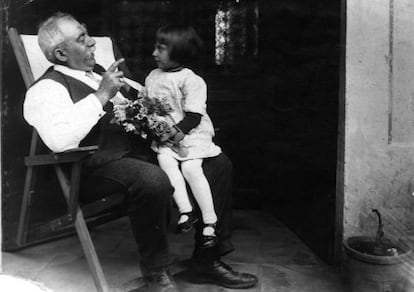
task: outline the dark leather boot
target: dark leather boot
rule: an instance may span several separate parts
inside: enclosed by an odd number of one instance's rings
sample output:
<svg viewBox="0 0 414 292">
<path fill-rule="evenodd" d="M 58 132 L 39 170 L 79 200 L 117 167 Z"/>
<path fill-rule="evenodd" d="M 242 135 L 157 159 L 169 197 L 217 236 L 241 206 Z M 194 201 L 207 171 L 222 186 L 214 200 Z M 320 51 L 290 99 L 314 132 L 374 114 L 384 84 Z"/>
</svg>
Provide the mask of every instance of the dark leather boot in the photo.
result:
<svg viewBox="0 0 414 292">
<path fill-rule="evenodd" d="M 211 263 L 203 263 L 193 260 L 191 265 L 192 269 L 193 277 L 192 279 L 194 283 L 200 283 L 198 284 L 207 283 L 214 284 L 228 288 L 233 289 L 242 289 L 254 287 L 257 284 L 258 280 L 256 276 L 248 273 L 241 273 L 234 271 L 231 267 L 224 263 L 218 260 L 216 260 Z"/>
<path fill-rule="evenodd" d="M 179 291 L 173 278 L 168 272 L 166 268 L 161 268 L 152 270 L 142 271 L 144 276 L 145 286 L 140 288 L 139 291 L 158 292 L 179 292 Z"/>
</svg>

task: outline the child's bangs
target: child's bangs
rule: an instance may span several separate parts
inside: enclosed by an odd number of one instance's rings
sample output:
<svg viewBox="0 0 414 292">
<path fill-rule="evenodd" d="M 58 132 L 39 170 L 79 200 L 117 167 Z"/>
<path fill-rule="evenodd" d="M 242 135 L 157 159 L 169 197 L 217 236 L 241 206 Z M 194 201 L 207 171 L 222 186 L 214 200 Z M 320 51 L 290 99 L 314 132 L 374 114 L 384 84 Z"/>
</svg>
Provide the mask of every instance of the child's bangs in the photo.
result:
<svg viewBox="0 0 414 292">
<path fill-rule="evenodd" d="M 157 32 L 156 39 L 157 43 L 165 45 L 170 45 L 171 43 L 171 34 L 169 33 L 161 32 Z"/>
</svg>

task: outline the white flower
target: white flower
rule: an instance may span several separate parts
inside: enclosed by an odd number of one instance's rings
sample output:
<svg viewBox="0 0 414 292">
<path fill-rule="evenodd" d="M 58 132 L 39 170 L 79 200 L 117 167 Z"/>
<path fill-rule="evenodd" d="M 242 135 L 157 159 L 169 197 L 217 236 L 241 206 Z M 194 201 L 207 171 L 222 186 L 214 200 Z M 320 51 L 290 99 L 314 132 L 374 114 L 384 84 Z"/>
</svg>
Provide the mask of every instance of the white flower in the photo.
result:
<svg viewBox="0 0 414 292">
<path fill-rule="evenodd" d="M 113 110 L 115 118 L 119 121 L 124 121 L 126 119 L 126 115 L 125 110 L 127 106 L 128 105 L 115 105 Z"/>
<path fill-rule="evenodd" d="M 134 131 L 136 130 L 135 126 L 129 123 L 128 123 L 124 125 L 125 130 L 128 132 Z"/>
</svg>

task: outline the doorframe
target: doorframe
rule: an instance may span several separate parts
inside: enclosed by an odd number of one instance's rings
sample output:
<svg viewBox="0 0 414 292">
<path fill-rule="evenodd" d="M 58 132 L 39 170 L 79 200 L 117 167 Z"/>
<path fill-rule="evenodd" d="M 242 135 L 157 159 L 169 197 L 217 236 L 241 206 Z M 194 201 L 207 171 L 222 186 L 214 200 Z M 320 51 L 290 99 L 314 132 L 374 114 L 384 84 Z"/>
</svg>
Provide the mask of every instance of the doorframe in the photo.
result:
<svg viewBox="0 0 414 292">
<path fill-rule="evenodd" d="M 346 95 L 345 97 L 346 75 L 346 38 L 347 0 L 341 0 L 340 23 L 340 45 L 339 76 L 339 89 L 338 96 L 339 100 L 338 105 L 338 125 L 337 148 L 337 161 L 336 186 L 335 219 L 334 250 L 334 257 L 333 259 L 335 264 L 341 264 L 343 259 L 343 250 L 342 246 L 343 242 L 344 221 L 344 182 L 345 150 L 345 103 Z"/>
<path fill-rule="evenodd" d="M 3 155 L 2 157 L 3 133 L 2 129 L 3 127 L 3 104 L 5 91 L 4 90 L 4 73 L 5 47 L 7 36 L 7 26 L 9 4 L 10 4 L 9 0 L 2 0 L 0 7 L 0 175 L 0 236 L 0 273 L 3 271 L 2 266 L 2 245 L 3 241 L 2 230 L 2 206 L 3 208 L 2 199 L 3 192 L 2 173 L 3 175 L 2 167 Z"/>
</svg>

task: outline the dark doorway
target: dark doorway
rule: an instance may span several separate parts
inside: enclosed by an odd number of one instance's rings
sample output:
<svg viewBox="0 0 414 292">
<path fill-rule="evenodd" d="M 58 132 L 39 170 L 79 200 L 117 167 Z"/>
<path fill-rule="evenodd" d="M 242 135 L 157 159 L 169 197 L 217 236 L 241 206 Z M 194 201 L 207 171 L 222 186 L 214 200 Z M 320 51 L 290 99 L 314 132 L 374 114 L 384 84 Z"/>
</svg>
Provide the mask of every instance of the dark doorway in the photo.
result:
<svg viewBox="0 0 414 292">
<path fill-rule="evenodd" d="M 206 79 L 209 90 L 208 110 L 217 130 L 216 141 L 233 161 L 235 172 L 234 207 L 262 209 L 280 219 L 323 259 L 329 262 L 333 262 L 335 223 L 335 190 L 338 112 L 339 70 L 340 0 L 274 0 L 193 1 L 187 0 L 165 1 L 124 0 L 114 1 L 91 0 L 75 1 L 51 0 L 22 1 L 10 1 L 7 25 L 17 27 L 21 33 L 35 34 L 40 20 L 56 11 L 68 12 L 87 24 L 90 35 L 114 35 L 130 70 L 137 81 L 143 82 L 145 76 L 154 66 L 151 55 L 155 30 L 162 24 L 180 21 L 192 24 L 200 33 L 205 43 L 204 54 L 195 70 Z M 24 86 L 10 49 L 6 48 L 4 105 L 6 113 L 3 124 L 3 202 L 4 246 L 13 246 L 15 227 L 23 187 L 24 170 L 22 159 L 28 153 L 30 130 L 23 120 L 21 110 L 24 93 Z M 39 210 L 52 203 L 42 202 L 41 195 L 34 205 Z"/>
</svg>

